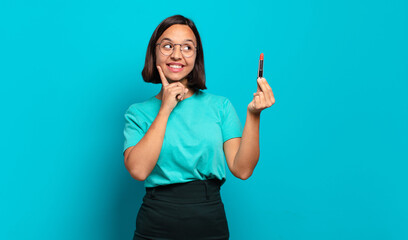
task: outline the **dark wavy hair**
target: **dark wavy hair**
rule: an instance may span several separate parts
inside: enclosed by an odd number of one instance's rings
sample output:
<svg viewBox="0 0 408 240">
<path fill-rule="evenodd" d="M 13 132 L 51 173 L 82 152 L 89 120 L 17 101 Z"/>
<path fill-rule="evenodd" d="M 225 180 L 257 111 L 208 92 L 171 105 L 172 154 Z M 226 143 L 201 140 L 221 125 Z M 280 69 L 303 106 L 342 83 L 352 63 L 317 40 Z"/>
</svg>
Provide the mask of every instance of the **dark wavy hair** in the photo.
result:
<svg viewBox="0 0 408 240">
<path fill-rule="evenodd" d="M 194 89 L 207 89 L 205 83 L 206 82 L 205 77 L 204 60 L 202 44 L 200 36 L 196 27 L 193 21 L 181 15 L 174 15 L 163 20 L 157 27 L 153 33 L 149 42 L 146 54 L 145 65 L 142 71 L 142 76 L 145 82 L 157 83 L 161 83 L 160 77 L 158 71 L 156 67 L 156 55 L 155 53 L 156 43 L 165 30 L 173 25 L 178 24 L 186 25 L 190 27 L 196 37 L 197 43 L 196 57 L 195 64 L 193 69 L 187 76 L 188 83 L 188 87 Z"/>
</svg>

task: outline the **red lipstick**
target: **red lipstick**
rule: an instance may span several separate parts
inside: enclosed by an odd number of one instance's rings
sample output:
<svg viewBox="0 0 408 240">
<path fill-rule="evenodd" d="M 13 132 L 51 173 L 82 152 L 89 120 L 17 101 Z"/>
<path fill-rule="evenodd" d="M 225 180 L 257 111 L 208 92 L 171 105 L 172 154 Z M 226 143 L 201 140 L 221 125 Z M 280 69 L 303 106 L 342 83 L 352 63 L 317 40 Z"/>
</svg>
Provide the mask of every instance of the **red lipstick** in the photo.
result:
<svg viewBox="0 0 408 240">
<path fill-rule="evenodd" d="M 262 78 L 263 76 L 263 65 L 264 55 L 265 54 L 261 53 L 259 62 L 258 77 L 258 78 Z"/>
</svg>

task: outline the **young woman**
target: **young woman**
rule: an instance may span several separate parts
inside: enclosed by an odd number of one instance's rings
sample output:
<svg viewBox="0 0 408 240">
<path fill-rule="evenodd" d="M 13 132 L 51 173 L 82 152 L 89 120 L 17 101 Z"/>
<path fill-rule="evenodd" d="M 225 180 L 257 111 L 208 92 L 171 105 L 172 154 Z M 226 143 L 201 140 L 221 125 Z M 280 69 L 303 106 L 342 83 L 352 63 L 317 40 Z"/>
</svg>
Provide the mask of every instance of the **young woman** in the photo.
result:
<svg viewBox="0 0 408 240">
<path fill-rule="evenodd" d="M 162 88 L 158 94 L 143 102 L 132 104 L 125 114 L 125 137 L 124 150 L 125 166 L 133 178 L 140 181 L 145 181 L 146 193 L 137 217 L 134 239 L 229 239 L 229 231 L 223 204 L 220 195 L 220 186 L 224 183 L 226 174 L 225 161 L 233 175 L 241 179 L 246 179 L 250 177 L 258 161 L 259 155 L 259 124 L 261 111 L 273 105 L 275 101 L 271 88 L 264 78 L 258 78 L 258 89 L 247 108 L 247 117 L 243 131 L 238 117 L 231 103 L 227 98 L 203 92 L 206 88 L 205 81 L 203 50 L 199 34 L 193 21 L 180 15 L 176 15 L 163 20 L 155 30 L 148 45 L 145 63 L 142 75 L 145 82 L 162 83 Z"/>
</svg>

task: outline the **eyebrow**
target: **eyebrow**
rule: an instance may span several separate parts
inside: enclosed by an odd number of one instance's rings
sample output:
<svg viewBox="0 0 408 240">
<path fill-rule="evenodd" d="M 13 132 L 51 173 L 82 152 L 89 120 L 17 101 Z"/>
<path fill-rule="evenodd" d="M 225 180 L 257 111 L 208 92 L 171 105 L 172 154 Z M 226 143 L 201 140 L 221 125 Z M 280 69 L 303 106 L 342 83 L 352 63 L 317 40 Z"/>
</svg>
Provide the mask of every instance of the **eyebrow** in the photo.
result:
<svg viewBox="0 0 408 240">
<path fill-rule="evenodd" d="M 194 41 L 190 39 L 185 39 L 183 42 L 189 41 L 193 43 L 194 45 Z M 162 41 L 164 40 L 168 40 L 173 42 L 173 40 L 169 38 L 163 38 Z"/>
</svg>

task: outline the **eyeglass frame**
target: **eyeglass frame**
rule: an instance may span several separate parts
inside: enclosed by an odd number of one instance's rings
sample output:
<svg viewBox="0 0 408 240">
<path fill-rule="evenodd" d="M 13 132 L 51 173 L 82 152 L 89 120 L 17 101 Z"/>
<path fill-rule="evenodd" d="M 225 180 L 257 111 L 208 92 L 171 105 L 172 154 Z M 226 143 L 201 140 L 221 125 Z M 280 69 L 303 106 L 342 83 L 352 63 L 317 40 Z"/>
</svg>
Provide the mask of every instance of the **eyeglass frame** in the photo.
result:
<svg viewBox="0 0 408 240">
<path fill-rule="evenodd" d="M 195 46 L 195 44 L 191 41 L 194 47 L 194 51 L 193 55 L 189 56 L 188 57 L 183 54 L 183 51 L 181 47 L 184 43 L 182 44 L 176 44 L 171 41 L 168 39 L 162 39 L 160 43 L 156 43 L 156 46 L 160 46 L 163 42 L 164 41 L 168 41 L 173 45 L 173 49 L 171 54 L 168 55 L 164 54 L 159 48 L 160 53 L 164 55 L 165 56 L 169 56 L 173 54 L 174 52 L 175 47 L 176 45 L 180 45 L 180 49 L 181 53 L 184 57 L 189 58 L 193 56 L 197 51 L 197 46 Z"/>
</svg>

